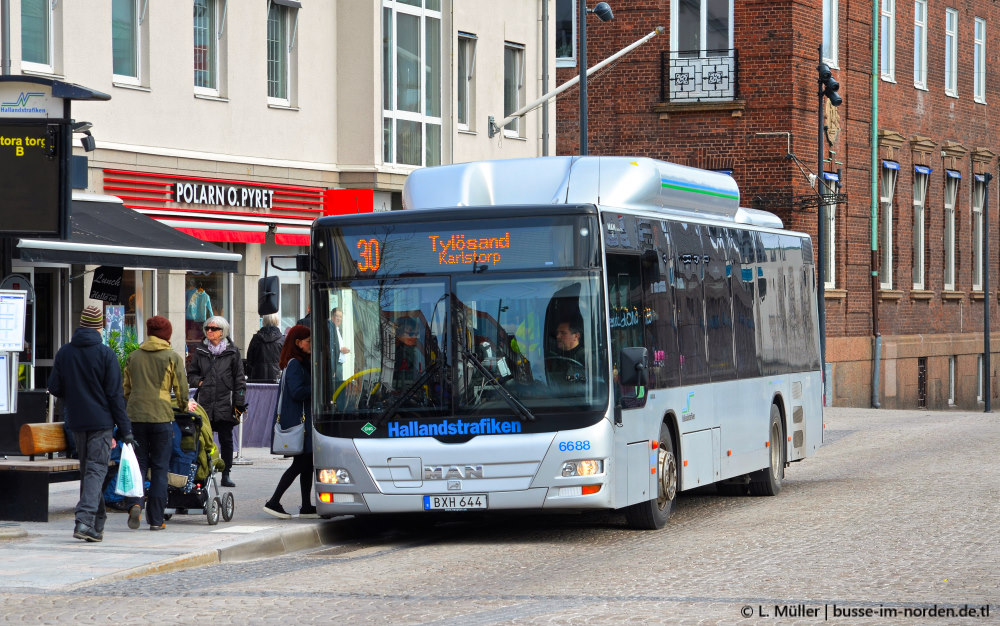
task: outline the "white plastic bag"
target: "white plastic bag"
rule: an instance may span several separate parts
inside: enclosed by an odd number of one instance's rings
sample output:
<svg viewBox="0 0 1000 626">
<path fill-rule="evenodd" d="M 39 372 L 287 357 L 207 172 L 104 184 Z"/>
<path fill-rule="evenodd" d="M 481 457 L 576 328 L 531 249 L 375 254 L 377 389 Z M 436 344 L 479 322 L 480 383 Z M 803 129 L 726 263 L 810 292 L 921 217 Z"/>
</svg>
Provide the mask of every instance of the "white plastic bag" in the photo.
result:
<svg viewBox="0 0 1000 626">
<path fill-rule="evenodd" d="M 115 492 L 126 497 L 143 497 L 143 482 L 138 461 L 131 444 L 123 444 L 116 483 Z"/>
</svg>

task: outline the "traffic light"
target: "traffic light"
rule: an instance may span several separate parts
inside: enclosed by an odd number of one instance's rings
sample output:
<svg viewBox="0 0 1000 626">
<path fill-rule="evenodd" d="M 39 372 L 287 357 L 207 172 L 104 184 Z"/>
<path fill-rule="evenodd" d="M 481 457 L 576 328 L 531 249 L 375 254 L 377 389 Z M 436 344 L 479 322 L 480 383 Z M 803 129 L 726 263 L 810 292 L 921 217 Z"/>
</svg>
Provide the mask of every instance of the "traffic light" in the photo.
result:
<svg viewBox="0 0 1000 626">
<path fill-rule="evenodd" d="M 832 76 L 829 66 L 824 63 L 820 63 L 817 68 L 818 70 L 818 82 L 821 87 L 821 96 L 827 97 L 830 101 L 831 105 L 835 107 L 840 106 L 842 102 L 842 98 L 837 92 L 839 89 L 839 84 Z"/>
</svg>

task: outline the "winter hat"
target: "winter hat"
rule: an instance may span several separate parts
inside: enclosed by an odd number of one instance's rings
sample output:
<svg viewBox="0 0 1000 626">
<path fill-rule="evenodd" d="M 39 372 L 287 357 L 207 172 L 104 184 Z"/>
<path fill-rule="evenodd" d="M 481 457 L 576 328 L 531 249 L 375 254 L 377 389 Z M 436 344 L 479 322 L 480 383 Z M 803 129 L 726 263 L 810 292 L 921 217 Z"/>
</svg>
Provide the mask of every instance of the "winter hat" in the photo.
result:
<svg viewBox="0 0 1000 626">
<path fill-rule="evenodd" d="M 80 317 L 80 327 L 85 328 L 101 330 L 104 326 L 103 312 L 100 307 L 94 305 L 90 305 L 83 310 Z"/>
<path fill-rule="evenodd" d="M 170 321 L 165 317 L 157 315 L 149 318 L 146 322 L 147 335 L 157 337 L 169 342 L 172 334 L 172 326 Z"/>
</svg>

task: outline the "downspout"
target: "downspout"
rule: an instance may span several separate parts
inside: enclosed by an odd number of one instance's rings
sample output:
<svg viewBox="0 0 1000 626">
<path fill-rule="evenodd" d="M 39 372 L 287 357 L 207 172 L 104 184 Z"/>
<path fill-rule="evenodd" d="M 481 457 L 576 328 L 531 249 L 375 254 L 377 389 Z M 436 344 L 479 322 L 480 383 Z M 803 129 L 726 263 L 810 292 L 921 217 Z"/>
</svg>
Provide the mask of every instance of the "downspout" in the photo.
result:
<svg viewBox="0 0 1000 626">
<path fill-rule="evenodd" d="M 872 45 L 872 94 L 871 117 L 871 217 L 871 285 L 872 307 L 872 331 L 874 339 L 872 370 L 872 389 L 871 404 L 873 408 L 880 408 L 880 369 L 882 340 L 879 328 L 879 313 L 878 230 L 878 172 L 878 86 L 880 78 L 879 32 L 880 18 L 880 2 L 873 2 Z"/>
<path fill-rule="evenodd" d="M 548 93 L 549 73 L 549 6 L 550 0 L 542 0 L 542 94 Z M 549 156 L 549 106 L 547 104 L 543 106 L 542 115 L 542 156 Z"/>
<path fill-rule="evenodd" d="M 10 11 L 9 0 L 0 0 L 0 39 L 2 39 L 2 47 L 0 47 L 0 75 L 9 75 L 11 71 L 10 40 Z"/>
</svg>

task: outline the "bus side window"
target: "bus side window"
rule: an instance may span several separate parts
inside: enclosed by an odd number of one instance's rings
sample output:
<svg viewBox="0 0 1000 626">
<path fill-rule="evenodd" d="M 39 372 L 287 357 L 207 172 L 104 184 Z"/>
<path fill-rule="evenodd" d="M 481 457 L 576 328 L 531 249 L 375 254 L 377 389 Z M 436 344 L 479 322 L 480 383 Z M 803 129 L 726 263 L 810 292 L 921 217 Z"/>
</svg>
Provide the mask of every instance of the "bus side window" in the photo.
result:
<svg viewBox="0 0 1000 626">
<path fill-rule="evenodd" d="M 621 350 L 626 347 L 646 347 L 647 310 L 643 303 L 641 276 L 642 276 L 641 257 L 634 255 L 608 255 L 607 260 L 609 292 L 611 342 L 616 395 L 621 398 L 623 408 L 632 408 L 644 406 L 646 399 L 646 393 L 637 398 L 636 389 L 631 386 L 623 386 L 618 383 L 618 375 L 621 362 Z"/>
</svg>

